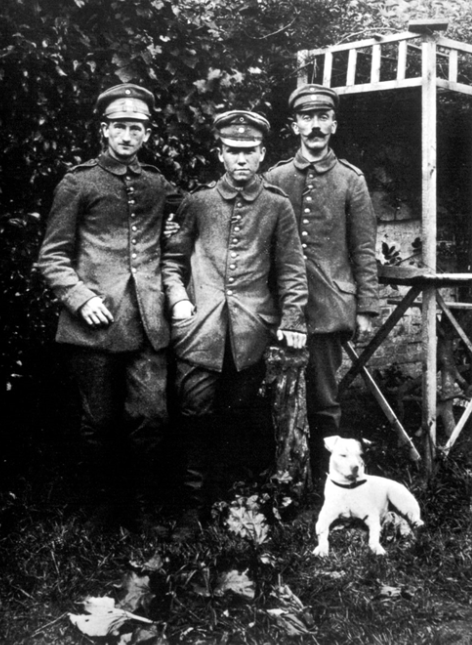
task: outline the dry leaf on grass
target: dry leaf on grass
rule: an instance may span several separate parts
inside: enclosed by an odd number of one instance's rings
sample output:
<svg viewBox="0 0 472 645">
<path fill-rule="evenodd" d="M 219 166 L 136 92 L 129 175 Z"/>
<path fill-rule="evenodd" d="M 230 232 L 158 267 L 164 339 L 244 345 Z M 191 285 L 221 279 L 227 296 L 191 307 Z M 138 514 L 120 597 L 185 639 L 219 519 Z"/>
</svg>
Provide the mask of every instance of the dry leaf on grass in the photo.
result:
<svg viewBox="0 0 472 645">
<path fill-rule="evenodd" d="M 119 603 L 119 608 L 129 611 L 134 611 L 140 608 L 147 608 L 154 596 L 149 588 L 149 576 L 139 576 L 134 571 L 124 577 L 123 587 L 126 591 L 126 595 Z"/>
<path fill-rule="evenodd" d="M 114 599 L 107 597 L 96 598 L 92 597 L 88 597 L 83 602 L 84 610 L 88 613 L 80 615 L 69 614 L 70 621 L 83 633 L 89 636 L 102 637 L 106 636 L 116 631 L 128 620 L 134 620 L 150 624 L 154 622 L 150 620 L 133 614 L 125 610 L 116 608 Z"/>
<path fill-rule="evenodd" d="M 221 575 L 217 586 L 214 591 L 215 595 L 222 595 L 228 591 L 232 591 L 237 594 L 252 600 L 255 596 L 254 582 L 247 576 L 247 570 L 241 573 L 236 570 L 231 570 Z"/>
</svg>

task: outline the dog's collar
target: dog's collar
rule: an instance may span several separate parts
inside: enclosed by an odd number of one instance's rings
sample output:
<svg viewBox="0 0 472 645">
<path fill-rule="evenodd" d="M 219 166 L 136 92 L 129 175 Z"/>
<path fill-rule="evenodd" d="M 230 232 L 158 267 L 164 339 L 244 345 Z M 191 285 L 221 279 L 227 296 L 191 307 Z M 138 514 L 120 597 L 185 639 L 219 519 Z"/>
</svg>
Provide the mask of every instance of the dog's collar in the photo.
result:
<svg viewBox="0 0 472 645">
<path fill-rule="evenodd" d="M 337 486 L 342 488 L 349 489 L 354 489 L 366 483 L 367 481 L 366 479 L 362 480 L 355 481 L 349 484 L 345 484 L 339 483 L 331 479 L 331 482 Z"/>
</svg>

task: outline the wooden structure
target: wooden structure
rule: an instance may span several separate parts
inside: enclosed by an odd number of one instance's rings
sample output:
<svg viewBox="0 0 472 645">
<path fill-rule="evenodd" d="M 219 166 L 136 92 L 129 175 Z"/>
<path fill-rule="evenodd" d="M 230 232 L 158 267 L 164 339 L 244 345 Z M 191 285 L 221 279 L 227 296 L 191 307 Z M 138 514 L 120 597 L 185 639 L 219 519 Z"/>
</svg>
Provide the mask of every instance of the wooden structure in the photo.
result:
<svg viewBox="0 0 472 645">
<path fill-rule="evenodd" d="M 308 361 L 308 353 L 307 349 L 297 350 L 276 346 L 269 346 L 265 353 L 266 372 L 265 385 L 270 389 L 272 417 L 275 435 L 276 451 L 274 480 L 280 485 L 287 485 L 292 495 L 298 498 L 311 489 L 310 451 L 308 441 L 309 431 L 306 406 L 306 387 L 304 374 Z"/>
<path fill-rule="evenodd" d="M 422 425 L 427 437 L 426 466 L 431 471 L 436 447 L 437 363 L 436 355 L 437 333 L 437 307 L 445 314 L 472 354 L 472 346 L 439 291 L 444 286 L 472 285 L 472 274 L 438 274 L 436 266 L 436 106 L 438 90 L 472 95 L 472 84 L 461 70 L 464 62 L 472 62 L 472 46 L 442 37 L 439 33 L 447 28 L 447 22 L 435 20 L 410 21 L 409 31 L 400 34 L 383 36 L 321 49 L 298 52 L 299 84 L 318 83 L 331 87 L 340 95 L 349 95 L 417 87 L 421 91 L 422 103 L 422 246 L 424 269 L 412 271 L 395 267 L 393 272 L 380 274 L 380 281 L 387 284 L 401 284 L 409 286 L 410 290 L 374 337 L 360 357 L 353 355 L 352 348 L 346 348 L 354 364 L 340 385 L 346 387 L 356 374 L 362 373 L 366 379 L 366 363 L 409 307 L 416 303 L 417 296 L 422 296 L 423 394 Z M 453 434 L 443 449 L 448 452 L 472 412 L 472 402 L 467 407 Z M 404 441 L 404 429 L 395 427 Z M 385 401 L 383 397 L 377 392 L 377 399 Z M 416 458 L 415 452 L 411 450 L 412 457 Z"/>
</svg>

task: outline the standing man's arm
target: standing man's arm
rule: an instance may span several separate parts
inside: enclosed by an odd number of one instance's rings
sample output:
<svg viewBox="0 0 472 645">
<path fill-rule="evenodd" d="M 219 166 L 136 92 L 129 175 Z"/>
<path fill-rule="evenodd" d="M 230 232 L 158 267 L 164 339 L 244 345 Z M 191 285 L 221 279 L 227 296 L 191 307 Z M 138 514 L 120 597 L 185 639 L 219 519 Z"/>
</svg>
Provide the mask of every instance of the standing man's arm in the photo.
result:
<svg viewBox="0 0 472 645">
<path fill-rule="evenodd" d="M 56 189 L 44 240 L 40 250 L 38 266 L 47 283 L 61 303 L 74 314 L 82 317 L 89 326 L 106 326 L 113 322 L 113 317 L 99 296 L 85 285 L 75 270 L 74 264 L 77 242 L 77 231 L 81 209 L 81 194 L 80 181 L 74 173 L 70 173 L 65 176 Z"/>
<path fill-rule="evenodd" d="M 379 314 L 378 291 L 378 276 L 375 252 L 377 224 L 375 214 L 365 180 L 362 175 L 355 175 L 351 188 L 350 194 L 348 220 L 348 236 L 349 250 L 354 276 L 357 286 L 357 313 L 356 317 L 357 331 L 361 333 L 373 331 L 373 318 Z"/>
<path fill-rule="evenodd" d="M 190 196 L 183 202 L 177 214 L 178 226 L 177 231 L 166 240 L 163 258 L 162 273 L 164 287 L 172 318 L 176 320 L 187 318 L 193 315 L 195 308 L 188 295 L 186 287 L 189 278 L 190 268 L 190 258 L 193 250 L 195 221 L 194 215 L 189 206 Z"/>
<path fill-rule="evenodd" d="M 281 210 L 275 234 L 274 258 L 276 275 L 278 300 L 281 313 L 281 320 L 277 335 L 278 340 L 284 340 L 289 347 L 300 349 L 306 345 L 306 333 L 305 310 L 308 295 L 308 291 L 305 264 L 300 240 L 293 210 L 288 199 Z"/>
</svg>

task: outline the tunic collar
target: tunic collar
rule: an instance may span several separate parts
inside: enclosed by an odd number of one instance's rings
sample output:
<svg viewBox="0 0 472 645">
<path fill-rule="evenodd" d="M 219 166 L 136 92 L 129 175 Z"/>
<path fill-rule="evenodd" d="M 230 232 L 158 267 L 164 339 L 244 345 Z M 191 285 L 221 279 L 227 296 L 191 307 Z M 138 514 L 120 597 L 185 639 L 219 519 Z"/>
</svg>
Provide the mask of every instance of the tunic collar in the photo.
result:
<svg viewBox="0 0 472 645">
<path fill-rule="evenodd" d="M 263 184 L 260 176 L 256 175 L 251 183 L 245 186 L 241 189 L 236 188 L 230 183 L 226 174 L 217 182 L 217 188 L 222 197 L 227 200 L 232 200 L 238 196 L 242 196 L 247 201 L 251 202 L 255 200 L 263 189 Z"/>
<path fill-rule="evenodd" d="M 304 171 L 311 166 L 317 174 L 322 174 L 328 171 L 333 168 L 337 161 L 336 155 L 330 147 L 327 154 L 327 155 L 318 161 L 312 162 L 308 161 L 302 154 L 300 148 L 297 152 L 294 160 L 294 164 L 297 169 Z"/>
<path fill-rule="evenodd" d="M 121 176 L 131 172 L 135 174 L 141 174 L 141 165 L 135 157 L 134 161 L 130 164 L 124 164 L 120 162 L 113 157 L 107 152 L 101 154 L 98 161 L 99 165 L 106 170 L 116 175 Z"/>
</svg>

